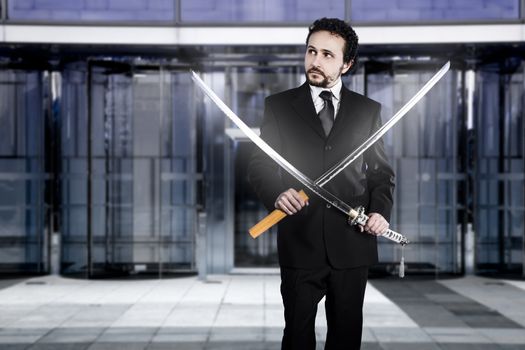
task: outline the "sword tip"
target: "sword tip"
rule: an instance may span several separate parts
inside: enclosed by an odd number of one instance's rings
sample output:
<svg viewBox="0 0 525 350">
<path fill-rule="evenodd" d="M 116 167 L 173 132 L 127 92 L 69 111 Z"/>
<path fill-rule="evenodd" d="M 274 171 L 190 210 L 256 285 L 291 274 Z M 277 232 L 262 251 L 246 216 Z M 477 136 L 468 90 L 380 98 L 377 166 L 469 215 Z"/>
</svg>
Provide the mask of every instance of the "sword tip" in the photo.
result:
<svg viewBox="0 0 525 350">
<path fill-rule="evenodd" d="M 191 74 L 191 78 L 195 83 L 200 84 L 202 81 L 198 74 L 194 71 L 191 68 L 190 70 Z"/>
</svg>

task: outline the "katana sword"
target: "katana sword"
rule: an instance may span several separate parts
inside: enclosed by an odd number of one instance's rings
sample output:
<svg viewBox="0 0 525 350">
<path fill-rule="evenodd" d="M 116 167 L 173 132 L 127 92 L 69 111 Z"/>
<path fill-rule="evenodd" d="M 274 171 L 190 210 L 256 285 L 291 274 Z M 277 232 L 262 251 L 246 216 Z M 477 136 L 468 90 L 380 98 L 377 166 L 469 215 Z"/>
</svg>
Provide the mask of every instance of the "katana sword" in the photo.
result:
<svg viewBox="0 0 525 350">
<path fill-rule="evenodd" d="M 362 144 L 345 158 L 327 171 L 316 180 L 315 184 L 322 187 L 353 162 L 360 156 L 370 147 L 376 142 L 390 129 L 405 116 L 410 109 L 425 96 L 428 92 L 446 73 L 450 68 L 450 61 L 448 61 L 400 110 L 381 127 L 375 132 Z M 249 230 L 251 237 L 256 238 L 288 215 L 279 209 L 276 209 L 260 221 Z M 303 200 L 307 200 L 309 198 L 302 189 L 299 193 Z"/>
<path fill-rule="evenodd" d="M 334 195 L 317 184 L 297 169 L 271 147 L 240 119 L 204 82 L 193 70 L 192 73 L 192 78 L 197 85 L 219 108 L 230 120 L 239 127 L 241 131 L 263 151 L 286 171 L 314 193 L 349 217 L 350 224 L 358 224 L 364 226 L 369 218 L 364 213 L 364 209 L 355 210 Z M 381 235 L 403 245 L 408 244 L 408 239 L 399 233 L 389 229 Z"/>
</svg>

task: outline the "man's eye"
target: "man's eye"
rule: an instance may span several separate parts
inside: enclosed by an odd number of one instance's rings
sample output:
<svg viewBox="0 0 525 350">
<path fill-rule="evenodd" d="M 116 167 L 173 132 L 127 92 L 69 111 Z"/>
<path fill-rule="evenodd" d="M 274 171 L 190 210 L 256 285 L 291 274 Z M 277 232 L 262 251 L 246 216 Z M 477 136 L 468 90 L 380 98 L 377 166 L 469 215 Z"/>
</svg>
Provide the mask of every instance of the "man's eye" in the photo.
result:
<svg viewBox="0 0 525 350">
<path fill-rule="evenodd" d="M 330 58 L 333 57 L 332 54 L 328 53 L 324 53 L 326 54 L 323 56 L 328 57 Z"/>
</svg>

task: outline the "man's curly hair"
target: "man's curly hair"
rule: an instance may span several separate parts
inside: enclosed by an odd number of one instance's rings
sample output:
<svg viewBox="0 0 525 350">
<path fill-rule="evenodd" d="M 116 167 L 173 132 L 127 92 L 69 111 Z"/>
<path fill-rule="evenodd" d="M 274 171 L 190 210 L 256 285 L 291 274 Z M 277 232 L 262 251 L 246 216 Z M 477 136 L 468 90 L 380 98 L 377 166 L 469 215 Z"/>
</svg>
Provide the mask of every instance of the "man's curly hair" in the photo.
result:
<svg viewBox="0 0 525 350">
<path fill-rule="evenodd" d="M 356 67 L 358 46 L 358 36 L 349 24 L 337 18 L 328 18 L 324 17 L 315 21 L 309 28 L 309 32 L 306 41 L 307 46 L 310 36 L 314 33 L 320 31 L 328 31 L 343 38 L 345 41 L 344 54 L 343 58 L 345 62 L 353 61 L 353 67 Z"/>
</svg>

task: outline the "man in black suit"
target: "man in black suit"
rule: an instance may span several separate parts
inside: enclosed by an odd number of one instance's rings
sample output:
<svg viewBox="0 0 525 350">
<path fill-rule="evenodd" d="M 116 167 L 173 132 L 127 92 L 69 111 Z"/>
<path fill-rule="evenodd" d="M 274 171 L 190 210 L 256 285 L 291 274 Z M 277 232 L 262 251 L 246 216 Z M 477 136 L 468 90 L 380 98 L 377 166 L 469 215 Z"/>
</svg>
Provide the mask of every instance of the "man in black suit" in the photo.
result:
<svg viewBox="0 0 525 350">
<path fill-rule="evenodd" d="M 303 201 L 297 192 L 302 186 L 260 150 L 256 150 L 250 161 L 248 172 L 249 180 L 257 194 L 268 210 L 280 209 L 290 215 L 278 224 L 278 249 L 281 272 L 281 291 L 285 312 L 285 326 L 281 349 L 315 349 L 315 318 L 319 301 L 326 295 L 327 335 L 325 349 L 360 349 L 362 329 L 362 308 L 369 266 L 377 262 L 376 236 L 386 232 L 393 201 L 394 174 L 386 159 L 382 141 L 378 141 L 357 160 L 325 185 L 326 189 L 351 206 L 364 206 L 370 218 L 365 227 L 350 226 L 345 215 L 308 191 L 309 201 Z M 317 178 L 361 144 L 381 125 L 380 104 L 359 94 L 350 91 L 342 85 L 341 75 L 347 73 L 356 63 L 358 39 L 352 28 L 342 20 L 322 18 L 310 25 L 304 62 L 307 81 L 302 86 L 270 96 L 265 101 L 264 118 L 261 127 L 261 137 L 286 159 L 311 179 Z"/>
</svg>

